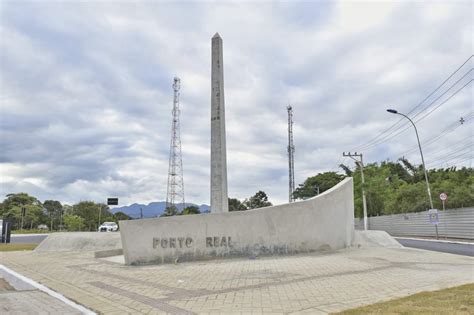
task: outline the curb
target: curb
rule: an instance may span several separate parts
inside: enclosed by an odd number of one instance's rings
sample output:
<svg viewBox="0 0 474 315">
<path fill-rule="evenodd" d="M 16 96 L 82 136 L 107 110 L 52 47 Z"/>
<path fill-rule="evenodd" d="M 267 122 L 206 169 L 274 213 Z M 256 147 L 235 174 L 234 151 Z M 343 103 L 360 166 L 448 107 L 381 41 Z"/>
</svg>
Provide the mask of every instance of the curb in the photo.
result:
<svg viewBox="0 0 474 315">
<path fill-rule="evenodd" d="M 90 310 L 85 307 L 74 302 L 70 300 L 61 294 L 54 291 L 41 284 L 37 283 L 37 282 L 22 275 L 14 271 L 3 265 L 0 265 L 0 270 L 2 270 L 16 278 L 47 294 L 53 297 L 70 306 L 84 314 L 89 315 L 96 315 L 96 313 Z"/>
<path fill-rule="evenodd" d="M 454 241 L 445 240 L 427 239 L 422 238 L 406 237 L 398 237 L 394 236 L 395 239 L 404 239 L 409 240 L 424 241 L 431 242 L 446 243 L 459 244 L 466 245 L 470 245 L 474 246 L 474 243 L 470 242 Z"/>
</svg>

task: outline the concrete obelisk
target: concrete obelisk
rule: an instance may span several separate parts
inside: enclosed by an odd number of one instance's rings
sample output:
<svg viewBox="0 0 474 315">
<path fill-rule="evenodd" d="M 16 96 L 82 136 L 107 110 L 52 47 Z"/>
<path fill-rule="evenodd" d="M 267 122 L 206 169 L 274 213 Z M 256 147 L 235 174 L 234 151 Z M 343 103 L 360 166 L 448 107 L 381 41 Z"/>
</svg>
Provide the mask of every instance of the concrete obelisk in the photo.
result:
<svg viewBox="0 0 474 315">
<path fill-rule="evenodd" d="M 217 213 L 228 212 L 227 168 L 226 157 L 225 113 L 224 92 L 223 61 L 223 44 L 222 39 L 217 32 L 212 38 L 212 55 L 211 78 L 211 87 L 212 91 L 211 98 L 211 213 Z"/>
</svg>

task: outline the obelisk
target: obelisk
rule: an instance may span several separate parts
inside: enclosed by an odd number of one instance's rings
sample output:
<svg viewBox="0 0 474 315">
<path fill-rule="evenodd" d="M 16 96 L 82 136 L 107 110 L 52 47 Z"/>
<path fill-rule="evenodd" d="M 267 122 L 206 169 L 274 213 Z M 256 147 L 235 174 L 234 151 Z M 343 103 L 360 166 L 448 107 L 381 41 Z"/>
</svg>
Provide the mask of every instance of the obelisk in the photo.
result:
<svg viewBox="0 0 474 315">
<path fill-rule="evenodd" d="M 225 111 L 224 94 L 223 59 L 223 44 L 222 39 L 217 32 L 212 38 L 212 54 L 211 77 L 211 168 L 211 213 L 219 213 L 228 212 L 227 168 L 226 157 Z"/>
</svg>

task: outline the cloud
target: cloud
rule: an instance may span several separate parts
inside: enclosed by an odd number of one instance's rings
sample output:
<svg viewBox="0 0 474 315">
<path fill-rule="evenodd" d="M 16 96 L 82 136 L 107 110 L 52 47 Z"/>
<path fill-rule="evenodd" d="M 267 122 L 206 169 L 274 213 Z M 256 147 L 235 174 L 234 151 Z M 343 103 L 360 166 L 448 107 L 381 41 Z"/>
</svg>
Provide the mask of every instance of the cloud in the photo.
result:
<svg viewBox="0 0 474 315">
<path fill-rule="evenodd" d="M 472 3 L 366 2 L 287 2 L 237 3 L 105 2 L 47 3 L 6 1 L 2 3 L 0 26 L 0 85 L 1 89 L 0 146 L 0 178 L 2 194 L 25 191 L 41 199 L 55 199 L 71 203 L 88 199 L 100 201 L 116 195 L 122 204 L 165 200 L 171 125 L 172 81 L 174 76 L 181 77 L 181 133 L 186 201 L 209 204 L 210 112 L 210 39 L 217 30 L 224 39 L 224 63 L 229 195 L 243 199 L 261 189 L 266 191 L 273 203 L 284 203 L 287 199 L 287 106 L 290 102 L 294 107 L 295 167 L 297 184 L 318 172 L 336 170 L 339 163 L 352 164 L 341 156 L 343 151 L 357 149 L 398 120 L 384 111 L 389 106 L 408 113 L 472 53 Z M 472 83 L 417 125 L 423 142 L 435 137 L 442 129 L 472 111 Z M 364 161 L 395 160 L 415 145 L 413 131 L 408 128 L 404 133 L 376 146 L 365 146 Z M 472 121 L 426 147 L 426 161 L 436 166 L 450 151 L 441 151 L 472 134 Z M 406 156 L 417 164 L 419 158 L 415 150 Z M 471 165 L 469 159 L 458 165 Z M 471 60 L 465 69 L 473 68 Z"/>
</svg>

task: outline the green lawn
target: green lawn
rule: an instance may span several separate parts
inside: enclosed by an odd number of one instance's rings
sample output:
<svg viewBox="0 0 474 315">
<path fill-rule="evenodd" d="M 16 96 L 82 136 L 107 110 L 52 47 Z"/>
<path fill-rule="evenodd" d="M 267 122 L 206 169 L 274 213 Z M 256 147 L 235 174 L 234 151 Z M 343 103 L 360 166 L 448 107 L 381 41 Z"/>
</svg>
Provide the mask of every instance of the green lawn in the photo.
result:
<svg viewBox="0 0 474 315">
<path fill-rule="evenodd" d="M 11 243 L 7 244 L 0 244 L 0 252 L 5 251 L 17 251 L 28 250 L 32 250 L 36 248 L 38 244 L 22 244 Z"/>
<path fill-rule="evenodd" d="M 337 314 L 351 315 L 358 314 L 456 314 L 461 315 L 474 314 L 474 283 L 438 291 L 424 292 L 398 299 L 349 310 L 338 313 Z"/>
</svg>

